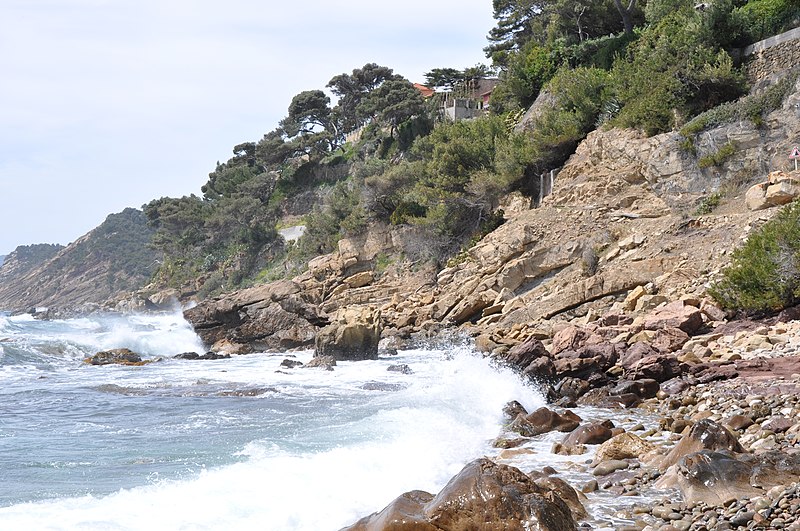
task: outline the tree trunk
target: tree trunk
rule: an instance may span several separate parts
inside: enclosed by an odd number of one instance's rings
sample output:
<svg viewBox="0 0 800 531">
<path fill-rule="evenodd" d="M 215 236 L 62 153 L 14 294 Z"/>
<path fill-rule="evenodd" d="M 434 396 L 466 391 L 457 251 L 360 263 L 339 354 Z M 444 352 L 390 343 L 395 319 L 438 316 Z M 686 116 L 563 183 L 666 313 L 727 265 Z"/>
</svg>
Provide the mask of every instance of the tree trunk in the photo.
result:
<svg viewBox="0 0 800 531">
<path fill-rule="evenodd" d="M 633 23 L 631 17 L 635 6 L 636 0 L 629 0 L 627 8 L 623 7 L 621 0 L 614 0 L 614 3 L 622 18 L 625 33 L 628 34 L 632 33 L 633 29 Z"/>
</svg>

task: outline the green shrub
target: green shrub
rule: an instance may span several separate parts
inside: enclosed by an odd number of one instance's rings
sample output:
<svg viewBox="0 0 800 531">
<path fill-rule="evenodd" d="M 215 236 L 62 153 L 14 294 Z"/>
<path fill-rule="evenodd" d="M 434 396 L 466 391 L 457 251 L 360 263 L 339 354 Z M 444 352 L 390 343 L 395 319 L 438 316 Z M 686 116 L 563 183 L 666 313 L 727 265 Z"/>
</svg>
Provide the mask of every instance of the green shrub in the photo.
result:
<svg viewBox="0 0 800 531">
<path fill-rule="evenodd" d="M 700 158 L 698 164 L 700 168 L 705 168 L 713 166 L 720 166 L 735 153 L 735 146 L 732 142 L 728 142 L 722 146 L 715 152 Z"/>
<path fill-rule="evenodd" d="M 698 215 L 706 215 L 712 212 L 720 205 L 722 197 L 722 193 L 716 192 L 702 199 L 695 212 Z"/>
<path fill-rule="evenodd" d="M 730 16 L 737 33 L 736 45 L 743 46 L 786 31 L 797 25 L 800 20 L 800 6 L 796 0 L 750 0 L 744 6 L 734 9 Z"/>
<path fill-rule="evenodd" d="M 743 246 L 733 252 L 731 264 L 722 271 L 723 278 L 709 289 L 709 294 L 726 309 L 741 310 L 748 312 L 769 311 L 777 311 L 797 304 L 800 300 L 800 202 L 796 201 L 781 210 L 778 214 L 750 236 Z"/>
</svg>

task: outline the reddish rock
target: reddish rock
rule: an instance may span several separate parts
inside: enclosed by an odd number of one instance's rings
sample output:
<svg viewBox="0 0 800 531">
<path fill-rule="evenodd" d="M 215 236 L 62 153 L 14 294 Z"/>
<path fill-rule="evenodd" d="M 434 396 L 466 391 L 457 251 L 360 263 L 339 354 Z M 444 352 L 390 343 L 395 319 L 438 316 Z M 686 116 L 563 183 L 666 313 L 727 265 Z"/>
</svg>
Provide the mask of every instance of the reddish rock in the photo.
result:
<svg viewBox="0 0 800 531">
<path fill-rule="evenodd" d="M 580 422 L 580 418 L 570 412 L 561 415 L 547 408 L 543 407 L 525 416 L 519 415 L 508 428 L 527 437 L 531 437 L 552 431 L 569 432 L 577 428 Z"/>
<path fill-rule="evenodd" d="M 610 395 L 619 395 L 632 393 L 644 399 L 653 398 L 655 397 L 660 389 L 660 385 L 657 380 L 643 378 L 645 379 L 633 380 L 619 380 L 616 384 L 610 391 Z"/>
<path fill-rule="evenodd" d="M 635 379 L 653 379 L 659 382 L 666 381 L 681 374 L 680 363 L 675 355 L 659 353 L 649 355 L 632 364 L 629 368 L 627 372 L 628 377 Z"/>
<path fill-rule="evenodd" d="M 681 349 L 684 345 L 690 339 L 688 334 L 679 328 L 664 328 L 662 329 L 656 330 L 654 335 L 650 342 L 651 346 L 658 350 L 666 352 L 675 352 Z"/>
<path fill-rule="evenodd" d="M 693 306 L 687 305 L 682 301 L 676 301 L 661 308 L 645 318 L 644 327 L 647 330 L 656 330 L 668 328 L 678 328 L 690 335 L 698 331 L 703 325 L 702 312 L 697 308 Z"/>
<path fill-rule="evenodd" d="M 734 415 L 726 421 L 725 425 L 733 429 L 738 430 L 743 430 L 750 426 L 754 424 L 754 422 L 751 417 L 744 415 Z"/>
<path fill-rule="evenodd" d="M 562 442 L 563 446 L 573 446 L 581 444 L 600 444 L 608 440 L 613 436 L 612 431 L 613 425 L 609 427 L 606 423 L 600 422 L 593 422 L 585 425 L 580 426 L 568 434 Z"/>
<path fill-rule="evenodd" d="M 587 330 L 574 326 L 569 326 L 556 333 L 553 337 L 551 350 L 553 357 L 566 350 L 571 350 L 576 351 L 588 341 L 590 334 Z"/>
</svg>

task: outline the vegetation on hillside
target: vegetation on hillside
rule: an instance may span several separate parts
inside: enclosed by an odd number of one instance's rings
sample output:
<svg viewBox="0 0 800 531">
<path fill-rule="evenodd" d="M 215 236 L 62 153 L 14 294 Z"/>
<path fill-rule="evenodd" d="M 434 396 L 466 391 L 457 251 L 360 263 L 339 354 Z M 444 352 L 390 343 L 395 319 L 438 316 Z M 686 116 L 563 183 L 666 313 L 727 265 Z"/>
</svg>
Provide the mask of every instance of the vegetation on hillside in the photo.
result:
<svg viewBox="0 0 800 531">
<path fill-rule="evenodd" d="M 796 201 L 781 210 L 778 214 L 752 234 L 742 246 L 734 251 L 730 264 L 722 273 L 722 279 L 712 286 L 709 292 L 724 308 L 749 312 L 770 311 L 778 311 L 800 303 L 800 201 Z"/>
<path fill-rule="evenodd" d="M 339 238 L 363 231 L 371 222 L 418 225 L 424 238 L 417 258 L 443 263 L 469 241 L 502 223 L 499 198 L 513 189 L 536 198 L 541 174 L 562 165 L 589 131 L 604 124 L 638 128 L 651 134 L 687 127 L 696 133 L 698 116 L 737 98 L 747 89 L 729 51 L 800 21 L 800 10 L 793 0 L 715 0 L 700 4 L 686 0 L 492 0 L 497 26 L 490 31 L 486 51 L 492 66 L 434 68 L 424 77 L 437 94 L 429 98 L 390 68 L 373 63 L 333 77 L 325 88 L 303 91 L 290 101 L 285 118 L 260 140 L 237 144 L 229 161 L 217 164 L 198 196 L 156 199 L 143 208 L 155 232 L 154 243 L 165 257 L 156 277 L 162 284 L 185 287 L 198 279 L 203 295 L 297 272 L 314 256 L 333 250 Z M 472 97 L 480 79 L 494 75 L 500 79 L 491 96 L 490 111 L 477 119 L 452 123 L 443 117 L 444 96 Z M 304 217 L 305 233 L 296 244 L 286 246 L 275 227 L 287 214 L 287 203 L 310 192 L 318 202 Z M 532 117 L 523 132 L 514 127 L 522 114 L 543 93 L 549 98 Z"/>
</svg>

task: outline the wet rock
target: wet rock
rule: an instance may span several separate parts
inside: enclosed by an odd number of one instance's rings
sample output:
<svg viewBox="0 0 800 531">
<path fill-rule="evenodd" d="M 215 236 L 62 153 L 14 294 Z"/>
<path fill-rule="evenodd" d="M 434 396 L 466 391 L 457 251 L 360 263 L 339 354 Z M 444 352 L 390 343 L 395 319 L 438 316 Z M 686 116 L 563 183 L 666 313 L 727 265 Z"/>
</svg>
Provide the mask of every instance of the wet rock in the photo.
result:
<svg viewBox="0 0 800 531">
<path fill-rule="evenodd" d="M 721 425 L 709 419 L 704 419 L 695 423 L 670 452 L 658 464 L 659 469 L 663 471 L 675 464 L 684 456 L 704 450 L 718 451 L 725 450 L 730 452 L 743 453 L 744 449 L 733 434 Z"/>
<path fill-rule="evenodd" d="M 318 356 L 313 358 L 302 367 L 307 368 L 321 368 L 330 371 L 334 371 L 333 367 L 336 366 L 336 359 L 332 356 Z"/>
<path fill-rule="evenodd" d="M 515 346 L 505 353 L 494 357 L 495 359 L 531 376 L 542 376 L 551 377 L 555 375 L 555 369 L 550 354 L 540 340 L 534 337 L 532 337 L 522 343 Z"/>
<path fill-rule="evenodd" d="M 577 428 L 580 422 L 580 418 L 575 415 L 568 412 L 562 415 L 547 408 L 543 407 L 525 416 L 519 414 L 509 427 L 509 429 L 527 437 L 531 437 L 552 431 L 569 432 Z"/>
<path fill-rule="evenodd" d="M 625 432 L 615 436 L 603 443 L 597 450 L 594 459 L 597 463 L 608 460 L 621 460 L 634 458 L 639 459 L 646 454 L 654 449 L 654 445 L 629 432 Z"/>
<path fill-rule="evenodd" d="M 408 375 L 413 373 L 412 369 L 408 365 L 404 364 L 397 365 L 392 365 L 386 368 L 388 372 L 397 372 Z"/>
<path fill-rule="evenodd" d="M 424 513 L 424 506 L 433 499 L 433 495 L 427 492 L 416 490 L 402 494 L 381 511 L 361 519 L 355 524 L 345 528 L 340 531 L 385 531 L 406 529 L 424 531 L 440 531 L 440 528 L 430 523 Z"/>
<path fill-rule="evenodd" d="M 524 406 L 516 400 L 508 402 L 504 407 L 503 410 L 505 417 L 512 420 L 516 418 L 517 416 L 521 415 L 526 416 L 528 413 Z"/>
<path fill-rule="evenodd" d="M 591 387 L 589 383 L 585 380 L 578 378 L 565 377 L 561 379 L 555 387 L 555 391 L 559 396 L 569 398 L 574 400 L 577 399 L 587 392 Z"/>
<path fill-rule="evenodd" d="M 378 345 L 380 338 L 380 312 L 367 308 L 354 308 L 343 310 L 337 314 L 333 322 L 318 332 L 315 341 L 315 357 L 330 356 L 339 361 L 346 360 L 355 360 L 376 359 L 378 355 Z"/>
<path fill-rule="evenodd" d="M 92 356 L 85 358 L 84 362 L 91 365 L 107 365 L 111 364 L 130 365 L 138 366 L 149 362 L 143 360 L 139 355 L 126 348 L 114 349 L 99 352 Z"/>
<path fill-rule="evenodd" d="M 638 380 L 619 380 L 610 391 L 610 395 L 615 395 L 634 394 L 643 399 L 654 398 L 660 389 L 659 382 L 654 379 L 643 378 Z"/>
<path fill-rule="evenodd" d="M 597 465 L 593 470 L 592 474 L 596 476 L 605 476 L 617 471 L 627 469 L 629 466 L 629 462 L 622 460 L 605 460 Z"/>
<path fill-rule="evenodd" d="M 182 353 L 174 356 L 175 359 L 194 360 L 209 360 L 228 359 L 232 358 L 230 354 L 218 353 L 212 351 L 205 354 L 201 355 L 195 352 Z"/>
<path fill-rule="evenodd" d="M 559 496 L 555 490 L 539 486 L 528 476 L 514 467 L 496 464 L 485 458 L 468 463 L 435 497 L 419 490 L 404 494 L 382 511 L 364 518 L 352 526 L 344 528 L 349 531 L 384 531 L 400 529 L 429 530 L 452 530 L 521 531 L 534 528 L 543 531 L 573 531 L 577 529 L 570 507 Z"/>
<path fill-rule="evenodd" d="M 562 442 L 563 445 L 568 447 L 570 446 L 592 444 L 600 444 L 612 438 L 612 433 L 613 423 L 610 427 L 607 420 L 603 422 L 594 422 L 580 426 L 568 434 Z"/>
<path fill-rule="evenodd" d="M 636 395 L 631 393 L 616 395 L 611 395 L 608 389 L 604 388 L 597 388 L 589 391 L 578 400 L 578 405 L 611 408 L 631 408 L 636 406 L 641 403 L 641 399 Z"/>
</svg>

